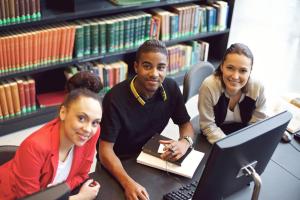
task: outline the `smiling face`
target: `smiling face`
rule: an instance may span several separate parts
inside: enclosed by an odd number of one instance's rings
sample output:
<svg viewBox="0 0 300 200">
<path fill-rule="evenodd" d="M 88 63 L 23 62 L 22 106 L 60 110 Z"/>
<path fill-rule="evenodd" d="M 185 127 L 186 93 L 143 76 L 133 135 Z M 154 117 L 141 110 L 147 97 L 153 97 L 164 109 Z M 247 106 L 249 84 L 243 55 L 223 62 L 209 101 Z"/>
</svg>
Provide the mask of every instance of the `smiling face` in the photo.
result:
<svg viewBox="0 0 300 200">
<path fill-rule="evenodd" d="M 222 76 L 223 81 L 225 85 L 227 93 L 230 95 L 234 95 L 241 91 L 241 90 L 247 83 L 250 76 L 252 67 L 252 63 L 251 59 L 242 54 L 232 53 L 228 54 L 227 54 L 226 58 L 221 66 Z"/>
<path fill-rule="evenodd" d="M 75 100 L 70 103 L 67 107 L 63 106 L 61 107 L 59 116 L 62 122 L 61 127 L 61 143 L 69 145 L 83 146 L 91 137 L 95 135 L 99 126 L 102 114 L 102 109 L 101 111 L 100 103 L 96 100 L 90 97 L 81 96 Z"/>
<path fill-rule="evenodd" d="M 162 53 L 158 52 L 144 52 L 146 53 L 141 53 L 139 60 L 134 63 L 135 72 L 137 73 L 137 76 L 134 83 L 135 87 L 140 94 L 144 97 L 149 98 L 151 98 L 160 86 L 161 84 L 164 80 L 166 76 L 166 71 L 168 63 L 166 55 Z"/>
</svg>

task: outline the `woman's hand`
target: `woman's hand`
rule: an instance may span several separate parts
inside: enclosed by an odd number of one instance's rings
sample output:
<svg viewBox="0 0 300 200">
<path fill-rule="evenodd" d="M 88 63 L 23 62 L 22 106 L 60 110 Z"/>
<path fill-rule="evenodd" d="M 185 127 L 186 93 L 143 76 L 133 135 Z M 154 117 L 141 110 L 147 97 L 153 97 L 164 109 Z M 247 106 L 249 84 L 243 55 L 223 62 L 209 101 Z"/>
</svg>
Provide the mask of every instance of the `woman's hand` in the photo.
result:
<svg viewBox="0 0 300 200">
<path fill-rule="evenodd" d="M 89 179 L 82 185 L 78 194 L 74 195 L 69 197 L 69 200 L 91 200 L 95 199 L 98 193 L 100 188 L 100 184 L 96 181 L 92 180 L 94 179 Z"/>
<path fill-rule="evenodd" d="M 160 140 L 159 142 L 165 146 L 163 150 L 164 150 L 164 153 L 160 155 L 162 159 L 167 160 L 175 161 L 179 159 L 185 154 L 189 147 L 189 145 L 187 141 L 183 140 L 176 141 L 172 140 Z"/>
</svg>

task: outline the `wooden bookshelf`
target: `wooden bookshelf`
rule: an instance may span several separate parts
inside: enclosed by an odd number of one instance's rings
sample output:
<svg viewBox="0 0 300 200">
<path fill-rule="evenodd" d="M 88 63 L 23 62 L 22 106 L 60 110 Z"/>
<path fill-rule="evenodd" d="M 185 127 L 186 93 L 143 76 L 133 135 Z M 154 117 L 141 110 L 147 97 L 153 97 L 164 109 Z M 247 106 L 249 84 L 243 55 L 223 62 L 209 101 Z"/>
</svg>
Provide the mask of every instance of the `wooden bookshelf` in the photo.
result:
<svg viewBox="0 0 300 200">
<path fill-rule="evenodd" d="M 74 12 L 49 9 L 46 5 L 45 0 L 41 0 L 41 8 L 42 18 L 37 21 L 26 22 L 17 24 L 11 24 L 4 26 L 0 26 L 0 34 L 5 31 L 12 31 L 30 28 L 36 28 L 45 25 L 54 25 L 61 22 L 71 22 L 75 20 L 109 16 L 116 14 L 127 13 L 135 11 L 148 10 L 152 8 L 165 8 L 170 5 L 173 5 L 189 3 L 205 4 L 212 1 L 205 0 L 201 1 L 197 0 L 162 0 L 158 2 L 144 4 L 137 6 L 118 6 L 106 0 L 77 0 L 78 4 Z M 26 76 L 33 76 L 33 78 L 37 78 L 37 94 L 46 91 L 64 87 L 64 82 L 62 73 L 65 68 L 71 65 L 97 60 L 108 61 L 113 60 L 124 59 L 128 61 L 129 67 L 128 71 L 129 75 L 133 73 L 133 70 L 130 63 L 134 62 L 136 47 L 109 53 L 90 56 L 85 56 L 81 58 L 73 58 L 65 62 L 61 62 L 38 66 L 36 68 L 27 70 L 5 73 L 0 74 L 0 81 L 11 78 Z M 217 66 L 222 56 L 226 49 L 231 25 L 232 16 L 234 5 L 234 0 L 228 0 L 229 9 L 227 25 L 227 29 L 223 31 L 201 33 L 194 35 L 172 40 L 165 41 L 166 45 L 169 46 L 188 41 L 202 39 L 210 44 L 208 59 L 216 66 Z M 54 118 L 57 114 L 57 107 L 51 107 L 47 108 L 41 108 L 34 112 L 17 117 L 5 120 L 0 120 L 0 136 L 36 125 L 44 123 Z M 181 85 L 186 71 L 184 70 L 178 73 L 169 75 Z M 50 79 L 55 76 L 54 80 Z M 55 74 L 61 74 L 58 76 Z"/>
</svg>

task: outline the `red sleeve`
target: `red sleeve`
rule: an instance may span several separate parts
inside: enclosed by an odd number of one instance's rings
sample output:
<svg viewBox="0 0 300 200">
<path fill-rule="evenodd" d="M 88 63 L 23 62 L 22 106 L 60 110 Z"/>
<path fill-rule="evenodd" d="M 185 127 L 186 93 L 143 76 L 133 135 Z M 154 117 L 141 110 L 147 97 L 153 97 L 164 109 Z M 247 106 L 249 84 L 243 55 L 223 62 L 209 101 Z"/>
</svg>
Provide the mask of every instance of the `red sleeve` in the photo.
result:
<svg viewBox="0 0 300 200">
<path fill-rule="evenodd" d="M 74 157 L 77 161 L 73 163 L 74 167 L 72 165 L 72 169 L 68 178 L 66 182 L 72 190 L 78 186 L 85 181 L 88 177 L 89 172 L 95 156 L 96 146 L 96 144 L 100 134 L 100 127 L 96 133 L 82 148 L 81 147 L 76 156 L 74 153 Z"/>
<path fill-rule="evenodd" d="M 44 161 L 44 157 L 41 152 L 42 150 L 42 146 L 29 139 L 24 141 L 19 148 L 14 159 L 12 166 L 12 170 L 15 176 L 14 184 L 12 189 L 15 193 L 18 198 L 31 194 L 40 190 L 40 178 L 41 174 L 40 174 Z"/>
</svg>

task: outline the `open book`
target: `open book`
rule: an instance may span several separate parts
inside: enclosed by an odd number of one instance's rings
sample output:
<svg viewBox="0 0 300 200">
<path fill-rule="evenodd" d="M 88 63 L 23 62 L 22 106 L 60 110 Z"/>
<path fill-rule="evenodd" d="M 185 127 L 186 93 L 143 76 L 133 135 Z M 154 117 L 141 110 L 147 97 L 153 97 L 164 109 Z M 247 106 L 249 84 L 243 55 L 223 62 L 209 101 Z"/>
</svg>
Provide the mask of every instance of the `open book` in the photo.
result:
<svg viewBox="0 0 300 200">
<path fill-rule="evenodd" d="M 157 157 L 153 156 L 142 151 L 138 157 L 137 160 L 138 163 L 142 164 L 165 171 L 183 176 L 188 178 L 192 178 L 194 174 L 194 173 L 201 161 L 204 156 L 204 153 L 192 149 L 191 151 L 183 161 L 181 165 L 182 166 L 177 165 L 161 159 Z"/>
</svg>

